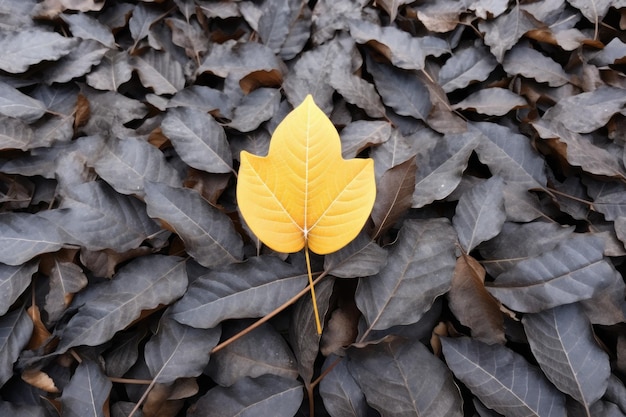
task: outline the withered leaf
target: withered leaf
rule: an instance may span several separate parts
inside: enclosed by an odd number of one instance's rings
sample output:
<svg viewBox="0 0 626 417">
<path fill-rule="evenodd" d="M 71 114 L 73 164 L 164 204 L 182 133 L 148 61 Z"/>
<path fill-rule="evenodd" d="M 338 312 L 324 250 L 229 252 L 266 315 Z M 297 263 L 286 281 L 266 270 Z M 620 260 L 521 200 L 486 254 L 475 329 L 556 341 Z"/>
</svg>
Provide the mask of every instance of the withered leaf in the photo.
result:
<svg viewBox="0 0 626 417">
<path fill-rule="evenodd" d="M 450 309 L 462 324 L 470 328 L 472 332 L 472 336 L 476 339 L 489 344 L 498 343 L 503 344 L 505 340 L 504 329 L 504 321 L 498 301 L 484 288 L 485 269 L 474 258 L 468 255 L 462 255 L 457 261 L 448 298 Z"/>
<path fill-rule="evenodd" d="M 385 231 L 396 223 L 407 210 L 411 207 L 413 194 L 415 187 L 415 180 L 416 172 L 415 157 L 408 160 L 387 170 L 381 177 L 377 185 L 379 190 L 372 210 L 371 217 L 374 223 L 374 230 L 373 234 L 374 238 L 378 237 Z"/>
<path fill-rule="evenodd" d="M 455 52 L 445 63 L 441 68 L 439 72 L 439 83 L 445 92 L 451 92 L 458 89 L 465 88 L 473 82 L 484 81 L 496 67 L 498 63 L 494 57 L 485 46 L 479 45 L 468 45 L 461 48 L 457 48 Z"/>
<path fill-rule="evenodd" d="M 439 56 L 445 53 L 449 52 L 448 44 L 443 40 L 433 36 L 413 37 L 408 33 L 393 26 L 388 26 L 382 27 L 371 23 L 365 20 L 355 20 L 350 22 L 350 33 L 356 42 L 363 44 L 368 44 L 371 40 L 376 42 L 371 45 L 390 60 L 396 67 L 409 70 L 420 70 L 424 68 L 425 64 L 425 60 L 427 56 Z"/>
<path fill-rule="evenodd" d="M 506 13 L 499 16 L 493 20 L 480 22 L 478 26 L 481 31 L 485 33 L 484 42 L 489 46 L 492 53 L 496 58 L 498 62 L 502 63 L 506 51 L 512 48 L 525 33 L 530 30 L 535 28 L 535 21 L 528 16 L 527 13 L 518 6 L 516 6 Z"/>
</svg>

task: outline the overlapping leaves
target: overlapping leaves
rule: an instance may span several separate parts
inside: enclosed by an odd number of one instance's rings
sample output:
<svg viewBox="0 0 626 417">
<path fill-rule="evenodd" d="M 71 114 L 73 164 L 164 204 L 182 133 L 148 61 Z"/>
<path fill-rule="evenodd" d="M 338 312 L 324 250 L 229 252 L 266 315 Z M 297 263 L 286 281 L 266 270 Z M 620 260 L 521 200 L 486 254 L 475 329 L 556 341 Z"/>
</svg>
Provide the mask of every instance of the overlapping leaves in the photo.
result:
<svg viewBox="0 0 626 417">
<path fill-rule="evenodd" d="M 547 0 L 520 2 L 488 1 L 327 0 L 122 2 L 8 0 L 0 4 L 0 350 L 0 415 L 51 416 L 52 404 L 66 416 L 115 416 L 240 415 L 300 416 L 308 405 L 313 415 L 459 415 L 626 416 L 623 258 L 626 254 L 625 122 L 623 4 L 617 1 Z M 306 295 L 306 268 L 302 254 L 282 255 L 261 244 L 243 221 L 236 196 L 241 151 L 266 156 L 270 138 L 283 118 L 310 94 L 339 132 L 342 158 L 373 158 L 376 183 L 374 210 L 355 240 L 336 253 L 311 258 L 323 328 L 321 337 L 313 328 L 311 300 Z M 257 211 L 260 198 L 257 192 L 247 204 Z M 255 319 L 267 315 L 268 321 L 251 330 Z"/>
</svg>

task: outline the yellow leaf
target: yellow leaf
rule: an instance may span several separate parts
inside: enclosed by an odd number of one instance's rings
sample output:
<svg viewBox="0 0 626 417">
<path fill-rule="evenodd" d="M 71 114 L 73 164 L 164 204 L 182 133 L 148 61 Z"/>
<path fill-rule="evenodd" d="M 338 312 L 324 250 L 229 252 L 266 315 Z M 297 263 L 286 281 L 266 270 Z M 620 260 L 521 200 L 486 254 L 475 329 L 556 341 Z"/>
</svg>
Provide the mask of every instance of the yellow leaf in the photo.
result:
<svg viewBox="0 0 626 417">
<path fill-rule="evenodd" d="M 292 253 L 306 247 L 319 254 L 326 254 L 339 250 L 355 238 L 365 223 L 372 209 L 376 194 L 373 159 L 359 159 L 343 160 L 339 136 L 331 122 L 308 95 L 303 102 L 284 118 L 273 134 L 268 155 L 262 158 L 242 150 L 237 189 L 237 198 L 241 214 L 252 231 L 264 244 L 279 252 Z"/>
</svg>

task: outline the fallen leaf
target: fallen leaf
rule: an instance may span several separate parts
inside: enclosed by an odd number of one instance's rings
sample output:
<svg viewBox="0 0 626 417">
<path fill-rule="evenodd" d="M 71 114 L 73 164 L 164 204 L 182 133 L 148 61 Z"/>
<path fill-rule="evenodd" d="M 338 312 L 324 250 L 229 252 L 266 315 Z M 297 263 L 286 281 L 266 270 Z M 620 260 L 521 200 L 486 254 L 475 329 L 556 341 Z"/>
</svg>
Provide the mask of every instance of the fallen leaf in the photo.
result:
<svg viewBox="0 0 626 417">
<path fill-rule="evenodd" d="M 271 248 L 279 252 L 296 252 L 307 246 L 315 253 L 326 254 L 337 251 L 356 237 L 370 214 L 375 199 L 374 166 L 372 159 L 360 159 L 344 160 L 341 156 L 339 136 L 331 123 L 324 114 L 315 104 L 311 96 L 307 96 L 304 102 L 290 113 L 275 130 L 267 157 L 259 157 L 242 150 L 237 189 L 237 198 L 242 216 L 256 236 Z"/>
</svg>

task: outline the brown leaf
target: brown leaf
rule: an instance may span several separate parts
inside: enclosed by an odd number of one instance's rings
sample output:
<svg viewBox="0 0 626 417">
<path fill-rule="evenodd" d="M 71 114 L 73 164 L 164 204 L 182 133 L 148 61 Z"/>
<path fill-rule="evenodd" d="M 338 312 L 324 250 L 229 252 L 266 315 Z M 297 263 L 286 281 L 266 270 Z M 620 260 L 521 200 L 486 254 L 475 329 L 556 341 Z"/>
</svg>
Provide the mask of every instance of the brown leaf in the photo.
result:
<svg viewBox="0 0 626 417">
<path fill-rule="evenodd" d="M 361 315 L 353 300 L 349 300 L 351 302 L 337 308 L 332 314 L 326 326 L 320 342 L 320 351 L 324 356 L 328 356 L 339 351 L 343 348 L 349 345 L 355 341 L 358 333 L 358 322 Z"/>
<path fill-rule="evenodd" d="M 492 344 L 505 342 L 504 329 L 504 321 L 500 311 L 499 302 L 488 293 L 484 286 L 485 269 L 472 257 L 467 255 L 462 255 L 457 261 L 448 298 L 450 308 L 461 323 L 471 329 L 473 337 L 486 343 Z"/>
<path fill-rule="evenodd" d="M 34 326 L 32 335 L 30 340 L 27 346 L 27 349 L 32 350 L 38 349 L 44 345 L 49 340 L 52 335 L 51 334 L 42 322 L 39 308 L 35 305 L 33 305 L 27 309 L 27 313 L 33 322 Z"/>
<path fill-rule="evenodd" d="M 377 187 L 378 191 L 371 215 L 374 225 L 373 239 L 376 239 L 399 220 L 411 206 L 413 192 L 415 187 L 416 167 L 415 156 L 406 161 L 393 167 L 385 172 L 380 179 Z"/>
<path fill-rule="evenodd" d="M 30 385 L 49 393 L 60 393 L 59 389 L 57 388 L 53 379 L 49 375 L 42 371 L 37 369 L 28 369 L 21 374 L 21 379 Z"/>
</svg>

